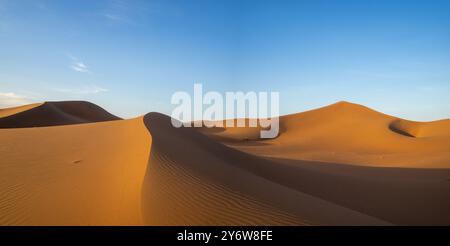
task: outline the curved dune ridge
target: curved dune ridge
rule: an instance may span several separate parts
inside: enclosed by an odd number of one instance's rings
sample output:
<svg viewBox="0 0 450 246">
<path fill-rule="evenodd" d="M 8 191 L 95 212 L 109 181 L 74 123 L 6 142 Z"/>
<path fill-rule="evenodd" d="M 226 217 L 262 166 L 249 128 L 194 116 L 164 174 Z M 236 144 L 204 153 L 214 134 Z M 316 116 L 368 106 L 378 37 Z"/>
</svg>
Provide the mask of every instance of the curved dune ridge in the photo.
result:
<svg viewBox="0 0 450 246">
<path fill-rule="evenodd" d="M 15 128 L 38 127 L 75 124 L 98 122 L 115 120 L 119 120 L 120 118 L 111 114 L 97 105 L 83 101 L 69 101 L 65 102 L 47 102 L 40 104 L 34 104 L 8 109 L 3 109 L 0 113 L 0 128 Z"/>
<path fill-rule="evenodd" d="M 5 119 L 14 116 L 29 122 L 44 122 L 48 125 L 70 124 L 57 127 L 45 127 L 0 129 L 0 225 L 391 225 L 450 225 L 450 145 L 448 120 L 425 123 L 407 121 L 380 113 L 360 105 L 342 102 L 319 109 L 280 118 L 281 133 L 277 138 L 269 140 L 258 139 L 256 128 L 173 128 L 170 117 L 157 113 L 151 113 L 134 119 L 81 124 L 110 118 L 103 110 L 78 102 L 63 102 L 50 114 L 28 113 L 48 103 L 1 111 Z"/>
<path fill-rule="evenodd" d="M 389 126 L 392 131 L 411 137 L 418 138 L 430 137 L 449 136 L 450 134 L 449 130 L 450 126 L 450 120 L 443 120 L 431 122 L 419 122 L 411 121 L 400 119 L 393 121 Z"/>
<path fill-rule="evenodd" d="M 156 113 L 152 113 L 145 116 L 144 120 L 152 135 L 152 150 L 143 190 L 144 217 L 151 224 L 180 225 L 245 225 L 330 224 L 380 224 L 387 223 L 382 221 L 308 195 L 280 184 L 269 175 L 265 176 L 265 171 L 270 171 L 271 162 L 231 149 L 204 136 L 192 128 L 172 128 L 169 117 Z M 258 163 L 266 163 L 270 167 L 260 173 Z M 346 220 L 338 220 L 342 217 L 346 216 Z"/>
</svg>

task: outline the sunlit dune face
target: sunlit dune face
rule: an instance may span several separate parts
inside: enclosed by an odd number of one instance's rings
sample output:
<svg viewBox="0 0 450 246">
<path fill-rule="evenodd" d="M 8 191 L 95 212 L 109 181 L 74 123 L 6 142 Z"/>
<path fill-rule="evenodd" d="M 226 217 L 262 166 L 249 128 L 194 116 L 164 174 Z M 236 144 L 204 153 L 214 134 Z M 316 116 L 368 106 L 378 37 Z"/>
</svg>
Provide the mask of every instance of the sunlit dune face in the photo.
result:
<svg viewBox="0 0 450 246">
<path fill-rule="evenodd" d="M 277 138 L 267 140 L 258 138 L 257 131 L 249 127 L 239 128 L 200 129 L 201 132 L 234 148 L 254 154 L 280 158 L 286 158 L 298 160 L 311 160 L 373 166 L 411 167 L 441 168 L 450 166 L 450 157 L 448 153 L 450 149 L 450 120 L 445 120 L 430 122 L 416 122 L 404 120 L 377 112 L 360 105 L 345 102 L 341 102 L 326 107 L 302 113 L 284 116 L 280 117 L 280 133 Z"/>
</svg>

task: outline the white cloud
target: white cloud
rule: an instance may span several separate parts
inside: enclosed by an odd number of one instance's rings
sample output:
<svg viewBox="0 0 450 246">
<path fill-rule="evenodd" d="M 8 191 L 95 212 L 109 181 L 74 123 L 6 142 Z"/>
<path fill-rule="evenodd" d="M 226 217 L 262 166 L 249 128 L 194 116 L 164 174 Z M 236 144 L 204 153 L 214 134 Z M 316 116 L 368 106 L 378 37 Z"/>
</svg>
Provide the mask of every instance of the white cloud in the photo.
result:
<svg viewBox="0 0 450 246">
<path fill-rule="evenodd" d="M 90 72 L 88 68 L 84 63 L 80 62 L 74 62 L 71 66 L 71 68 L 75 71 L 83 73 L 88 73 Z"/>
<path fill-rule="evenodd" d="M 58 92 L 72 94 L 82 95 L 85 94 L 96 94 L 104 92 L 108 92 L 109 90 L 105 88 L 95 85 L 86 85 L 88 86 L 83 86 L 79 88 L 54 88 L 53 90 L 57 91 Z"/>
<path fill-rule="evenodd" d="M 70 66 L 71 69 L 77 72 L 84 73 L 91 73 L 91 72 L 86 64 L 80 61 L 79 60 L 79 59 L 74 56 L 70 54 L 67 55 L 72 62 Z"/>
<path fill-rule="evenodd" d="M 2 108 L 18 106 L 32 103 L 32 99 L 26 96 L 15 94 L 17 93 L 9 92 L 0 92 L 0 108 Z"/>
</svg>

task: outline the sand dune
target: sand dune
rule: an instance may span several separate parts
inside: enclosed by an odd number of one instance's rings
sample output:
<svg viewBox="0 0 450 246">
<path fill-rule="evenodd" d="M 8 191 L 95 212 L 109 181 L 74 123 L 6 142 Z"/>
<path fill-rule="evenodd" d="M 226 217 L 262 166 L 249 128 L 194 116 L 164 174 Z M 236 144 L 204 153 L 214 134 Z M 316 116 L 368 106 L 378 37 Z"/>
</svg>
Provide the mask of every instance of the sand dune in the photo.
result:
<svg viewBox="0 0 450 246">
<path fill-rule="evenodd" d="M 13 115 L 36 107 L 41 105 L 44 103 L 34 103 L 36 104 L 31 104 L 20 106 L 8 108 L 0 109 L 0 118 L 1 118 Z"/>
<path fill-rule="evenodd" d="M 450 133 L 448 130 L 450 129 L 450 120 L 443 120 L 431 122 L 417 122 L 400 119 L 392 121 L 389 127 L 392 131 L 411 137 L 416 138 L 442 137 L 449 137 Z"/>
<path fill-rule="evenodd" d="M 116 119 L 104 111 L 87 109 L 84 103 L 64 102 L 51 109 L 47 103 L 0 111 L 0 120 L 16 116 L 5 124 L 9 129 L 0 129 L 0 225 L 392 225 L 450 225 L 450 160 L 449 121 L 413 122 L 386 115 L 362 106 L 343 102 L 307 112 L 281 117 L 280 122 L 282 131 L 275 140 L 258 140 L 259 130 L 254 128 L 172 128 L 169 117 L 158 113 L 151 113 L 135 119 L 90 123 L 103 120 Z M 57 124 L 61 126 L 18 129 L 36 123 L 40 126 Z M 35 110 L 45 105 L 45 109 Z"/>
<path fill-rule="evenodd" d="M 40 104 L 34 104 L 13 108 L 0 110 L 0 128 L 14 128 L 37 127 L 63 125 L 75 124 L 116 120 L 121 119 L 109 113 L 97 105 L 88 102 L 78 101 L 70 101 L 68 102 L 47 102 Z"/>
<path fill-rule="evenodd" d="M 144 208 L 143 212 L 146 219 L 150 224 L 186 225 L 242 225 L 325 224 L 329 225 L 338 224 L 387 224 L 385 222 L 312 196 L 303 193 L 277 182 L 269 173 L 276 163 L 229 148 L 206 137 L 199 133 L 193 128 L 184 128 L 176 129 L 171 126 L 169 117 L 155 113 L 145 116 L 145 122 L 153 137 L 152 150 L 143 190 Z"/>
<path fill-rule="evenodd" d="M 444 120 L 432 122 L 414 122 L 401 119 L 378 112 L 361 105 L 344 102 L 340 102 L 329 106 L 301 113 L 280 117 L 280 134 L 278 138 L 270 140 L 254 141 L 247 141 L 255 138 L 255 129 L 247 128 L 241 128 L 237 131 L 233 129 L 201 129 L 202 132 L 215 139 L 246 152 L 269 157 L 284 158 L 299 160 L 309 160 L 350 164 L 354 165 L 398 167 L 450 168 L 450 120 Z"/>
<path fill-rule="evenodd" d="M 129 225 L 142 224 L 141 212 L 141 196 L 140 191 L 146 167 L 151 140 L 141 118 L 128 120 L 104 122 L 99 123 L 37 128 L 0 129 L 0 205 L 0 225 L 6 225 Z"/>
</svg>

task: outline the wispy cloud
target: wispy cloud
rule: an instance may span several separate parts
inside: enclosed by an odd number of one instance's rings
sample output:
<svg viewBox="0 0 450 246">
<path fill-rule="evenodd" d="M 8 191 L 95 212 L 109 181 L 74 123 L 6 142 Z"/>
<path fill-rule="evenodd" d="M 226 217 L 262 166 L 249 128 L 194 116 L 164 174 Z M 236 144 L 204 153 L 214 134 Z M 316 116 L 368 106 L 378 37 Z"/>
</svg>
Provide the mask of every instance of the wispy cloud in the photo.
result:
<svg viewBox="0 0 450 246">
<path fill-rule="evenodd" d="M 84 73 L 91 73 L 87 65 L 74 56 L 70 54 L 68 54 L 68 56 L 71 61 L 71 63 L 70 68 L 75 71 L 77 72 Z"/>
<path fill-rule="evenodd" d="M 102 16 L 108 20 L 114 22 L 128 23 L 132 23 L 130 15 L 131 8 L 130 3 L 122 0 L 109 0 L 108 3 L 107 7 L 101 12 L 101 16 Z"/>
<path fill-rule="evenodd" d="M 178 9 L 170 8 L 166 7 L 170 4 L 164 4 L 153 1 L 141 1 L 119 0 L 108 0 L 106 4 L 103 9 L 99 11 L 98 15 L 100 16 L 110 23 L 115 24 L 125 24 L 138 25 L 142 21 L 147 19 L 150 15 L 163 13 L 166 14 L 172 14 L 178 16 L 179 14 Z"/>
<path fill-rule="evenodd" d="M 0 108 L 11 107 L 27 104 L 32 103 L 32 98 L 22 95 L 17 94 L 13 92 L 0 92 Z"/>
<path fill-rule="evenodd" d="M 71 66 L 71 68 L 75 71 L 83 73 L 89 73 L 90 71 L 86 65 L 84 63 L 80 62 L 74 62 Z"/>
<path fill-rule="evenodd" d="M 91 94 L 96 94 L 104 92 L 108 92 L 109 90 L 105 88 L 95 85 L 86 85 L 88 86 L 83 86 L 79 88 L 55 88 L 52 90 L 63 93 L 80 95 Z"/>
</svg>

